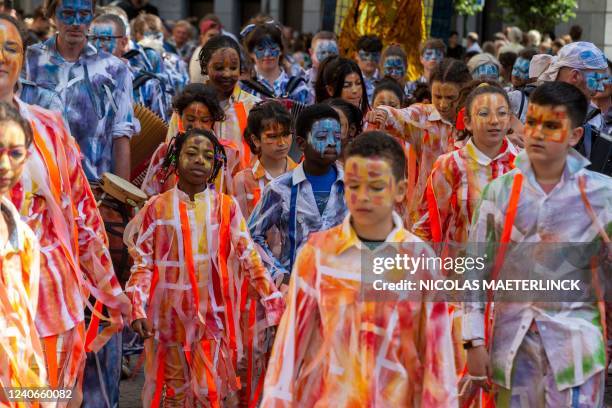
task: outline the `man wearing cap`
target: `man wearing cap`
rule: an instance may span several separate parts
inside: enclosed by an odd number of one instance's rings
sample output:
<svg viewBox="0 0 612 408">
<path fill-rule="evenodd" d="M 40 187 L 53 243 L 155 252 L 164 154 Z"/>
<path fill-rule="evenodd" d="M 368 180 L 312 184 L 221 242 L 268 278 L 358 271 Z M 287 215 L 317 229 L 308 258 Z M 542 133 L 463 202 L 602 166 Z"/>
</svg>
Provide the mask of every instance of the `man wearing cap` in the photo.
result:
<svg viewBox="0 0 612 408">
<path fill-rule="evenodd" d="M 592 100 L 593 96 L 598 92 L 604 91 L 606 85 L 610 80 L 607 61 L 604 53 L 592 43 L 580 41 L 568 44 L 561 48 L 558 55 L 554 57 L 542 54 L 534 56 L 530 65 L 530 77 L 534 73 L 539 73 L 538 78 L 539 83 L 546 81 L 561 81 L 574 85 L 582 91 L 589 101 L 589 108 L 585 125 L 584 136 L 575 148 L 592 162 L 588 169 L 612 176 L 612 136 L 602 133 L 604 122 L 602 114 Z"/>
</svg>

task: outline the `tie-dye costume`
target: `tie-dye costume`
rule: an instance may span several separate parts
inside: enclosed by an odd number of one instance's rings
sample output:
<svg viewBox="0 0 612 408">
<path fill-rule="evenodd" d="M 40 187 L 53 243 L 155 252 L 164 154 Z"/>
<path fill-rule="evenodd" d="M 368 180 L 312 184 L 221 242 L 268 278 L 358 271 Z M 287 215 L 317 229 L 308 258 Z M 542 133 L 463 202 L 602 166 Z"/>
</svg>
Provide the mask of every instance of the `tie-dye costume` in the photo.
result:
<svg viewBox="0 0 612 408">
<path fill-rule="evenodd" d="M 46 385 L 46 368 L 41 343 L 34 322 L 38 299 L 40 263 L 38 241 L 31 230 L 20 218 L 19 214 L 11 202 L 3 196 L 0 200 L 0 210 L 8 228 L 8 240 L 3 248 L 0 248 L 0 406 L 17 406 L 17 404 L 9 405 L 1 388 L 10 387 L 42 387 Z M 32 405 L 25 403 L 19 406 L 28 407 Z"/>
<path fill-rule="evenodd" d="M 175 188 L 151 199 L 126 228 L 125 238 L 134 259 L 131 277 L 126 287 L 133 304 L 132 320 L 147 318 L 152 322 L 156 338 L 146 341 L 146 378 L 143 394 L 144 406 L 158 406 L 163 386 L 166 390 L 166 406 L 194 406 L 197 401 L 204 406 L 219 406 L 220 401 L 238 389 L 237 372 L 238 363 L 251 345 L 240 323 L 241 312 L 252 302 L 263 302 L 266 317 L 252 324 L 266 326 L 278 323 L 284 307 L 282 298 L 266 271 L 249 236 L 245 221 L 236 202 L 228 196 L 208 189 L 196 195 L 193 201 L 183 192 Z"/>
<path fill-rule="evenodd" d="M 78 60 L 74 63 L 66 61 L 59 53 L 56 46 L 56 35 L 45 42 L 36 44 L 27 49 L 26 58 L 26 66 L 27 78 L 43 88 L 53 90 L 58 93 L 64 106 L 63 114 L 70 128 L 70 133 L 77 141 L 83 154 L 83 168 L 88 180 L 100 180 L 102 173 L 111 171 L 113 160 L 113 142 L 116 138 L 132 136 L 136 129 L 136 123 L 133 112 L 132 89 L 132 76 L 127 65 L 115 57 L 103 51 L 98 51 L 92 44 L 87 43 Z"/>
<path fill-rule="evenodd" d="M 266 378 L 262 407 L 436 407 L 457 407 L 456 379 L 447 307 L 444 303 L 410 301 L 394 297 L 390 299 L 364 300 L 361 289 L 362 251 L 367 250 L 350 225 L 350 217 L 346 216 L 342 224 L 328 230 L 313 234 L 300 251 L 291 277 L 286 310 L 279 326 Z M 433 256 L 433 251 L 419 239 L 404 229 L 399 215 L 394 214 L 395 229 L 387 237 L 386 242 L 410 244 L 402 251 L 409 256 Z M 419 255 L 411 244 L 420 244 Z"/>
<path fill-rule="evenodd" d="M 347 213 L 347 209 L 344 197 L 344 173 L 341 167 L 336 164 L 336 181 L 333 183 L 325 209 L 321 212 L 318 207 L 311 183 L 307 179 L 304 171 L 303 164 L 299 164 L 294 170 L 272 180 L 263 190 L 261 199 L 249 217 L 249 228 L 253 239 L 267 255 L 264 259 L 274 279 L 280 279 L 282 274 L 284 280 L 288 279 L 298 249 L 308 238 L 311 233 L 331 228 L 341 223 Z M 280 257 L 276 258 L 267 241 L 267 235 L 270 230 L 278 230 L 281 244 Z"/>
<path fill-rule="evenodd" d="M 12 190 L 10 198 L 41 243 L 41 267 L 39 297 L 36 318 L 36 325 L 46 350 L 56 349 L 59 359 L 46 352 L 47 364 L 52 363 L 57 369 L 48 371 L 50 384 L 63 388 L 72 388 L 82 373 L 85 361 L 85 342 L 93 352 L 99 350 L 108 338 L 122 327 L 121 311 L 126 314 L 129 310 L 129 303 L 122 291 L 113 270 L 103 223 L 82 167 L 78 147 L 68 132 L 60 115 L 36 106 L 32 106 L 15 99 L 21 115 L 32 124 L 34 138 L 21 180 Z M 100 316 L 101 305 L 105 305 L 110 316 L 107 326 L 96 337 L 97 327 L 84 336 L 84 309 L 90 294 L 98 300 L 96 316 Z"/>
<path fill-rule="evenodd" d="M 287 92 L 287 87 L 291 78 L 291 76 L 287 74 L 283 68 L 281 68 L 281 73 L 271 85 L 262 75 L 257 74 L 257 81 L 265 87 L 278 98 L 279 97 L 284 97 Z M 311 104 L 314 102 L 314 98 L 309 88 L 308 83 L 305 77 L 305 72 L 301 70 L 297 73 L 303 76 L 305 80 L 300 82 L 286 97 L 302 104 Z M 251 92 L 250 88 L 248 92 Z"/>
<path fill-rule="evenodd" d="M 563 406 L 595 407 L 601 404 L 606 363 L 601 307 L 595 302 L 551 302 L 497 302 L 494 306 L 494 325 L 491 333 L 485 333 L 485 304 L 481 302 L 464 303 L 463 335 L 465 340 L 490 338 L 491 342 L 491 368 L 493 381 L 501 387 L 497 406 L 545 406 Z M 515 169 L 495 179 L 483 190 L 481 203 L 475 210 L 469 236 L 470 241 L 491 244 L 502 242 L 507 233 L 511 243 L 526 245 L 525 249 L 517 248 L 519 258 L 524 257 L 528 243 L 594 243 L 603 239 L 609 247 L 609 236 L 612 231 L 612 183 L 609 177 L 584 169 L 590 163 L 574 150 L 570 149 L 563 175 L 557 185 L 547 195 L 536 179 L 525 150 L 517 155 Z M 567 267 L 584 268 L 568 257 L 563 263 L 558 259 L 573 251 L 566 251 L 549 258 L 542 258 L 542 266 L 558 273 L 568 273 Z M 514 199 L 516 203 L 513 223 L 504 229 L 507 219 L 513 211 L 509 210 Z M 506 259 L 505 267 L 511 268 L 510 273 L 521 266 Z M 521 180 L 516 191 L 517 178 Z"/>
<path fill-rule="evenodd" d="M 445 153 L 455 150 L 455 128 L 452 124 L 443 119 L 432 104 L 415 104 L 405 109 L 398 109 L 385 106 L 378 108 L 385 110 L 389 116 L 385 130 L 395 137 L 407 141 L 414 152 L 415 157 L 412 164 L 410 158 L 408 165 L 415 168 L 414 186 L 409 186 L 406 199 L 404 222 L 408 229 L 420 218 L 418 210 L 425 193 L 427 181 L 437 158 Z"/>
</svg>

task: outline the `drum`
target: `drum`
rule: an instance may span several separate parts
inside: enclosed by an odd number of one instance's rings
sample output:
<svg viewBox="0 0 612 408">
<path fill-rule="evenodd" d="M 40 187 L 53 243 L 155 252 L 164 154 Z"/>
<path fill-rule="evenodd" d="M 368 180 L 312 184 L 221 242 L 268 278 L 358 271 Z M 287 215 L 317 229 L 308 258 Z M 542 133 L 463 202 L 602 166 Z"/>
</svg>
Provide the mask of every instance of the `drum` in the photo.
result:
<svg viewBox="0 0 612 408">
<path fill-rule="evenodd" d="M 93 186 L 93 190 L 97 200 L 98 208 L 105 225 L 105 229 L 108 236 L 110 254 L 116 275 L 123 286 L 130 276 L 130 268 L 131 264 L 128 252 L 123 242 L 123 235 L 125 227 L 132 217 L 134 212 L 145 203 L 147 198 L 146 194 L 125 179 L 110 173 L 104 173 L 101 182 L 98 186 Z"/>
<path fill-rule="evenodd" d="M 134 114 L 140 123 L 141 130 L 139 134 L 133 136 L 130 141 L 131 161 L 131 174 L 130 181 L 137 186 L 141 186 L 151 159 L 154 153 L 160 144 L 165 141 L 168 130 L 168 126 L 161 118 L 141 104 L 134 105 Z"/>
</svg>

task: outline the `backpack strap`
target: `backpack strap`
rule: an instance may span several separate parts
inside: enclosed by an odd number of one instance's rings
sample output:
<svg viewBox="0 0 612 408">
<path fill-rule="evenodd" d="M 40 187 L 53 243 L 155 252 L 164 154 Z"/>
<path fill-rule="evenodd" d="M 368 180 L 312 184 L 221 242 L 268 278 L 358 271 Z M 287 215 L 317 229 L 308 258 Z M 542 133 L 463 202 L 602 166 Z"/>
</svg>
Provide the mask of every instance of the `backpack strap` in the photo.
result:
<svg viewBox="0 0 612 408">
<path fill-rule="evenodd" d="M 146 71 L 140 71 L 135 79 L 134 78 L 133 85 L 133 90 L 136 90 L 145 84 L 148 80 L 153 79 L 157 79 L 156 75 L 150 72 Z"/>
<path fill-rule="evenodd" d="M 306 82 L 305 78 L 301 76 L 292 76 L 289 80 L 286 87 L 283 97 L 289 97 L 293 92 L 298 87 L 301 82 Z"/>
</svg>

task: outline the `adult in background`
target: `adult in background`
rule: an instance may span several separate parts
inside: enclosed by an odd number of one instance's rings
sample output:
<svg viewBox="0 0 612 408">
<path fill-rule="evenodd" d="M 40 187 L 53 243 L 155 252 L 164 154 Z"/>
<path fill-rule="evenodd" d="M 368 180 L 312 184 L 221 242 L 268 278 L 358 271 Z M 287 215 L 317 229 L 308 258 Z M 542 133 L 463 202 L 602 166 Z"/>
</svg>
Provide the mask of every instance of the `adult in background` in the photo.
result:
<svg viewBox="0 0 612 408">
<path fill-rule="evenodd" d="M 178 20 L 172 28 L 172 36 L 167 41 L 175 48 L 178 55 L 187 63 L 188 63 L 194 51 L 195 46 L 192 40 L 192 37 L 195 30 L 193 26 L 186 20 Z"/>
<path fill-rule="evenodd" d="M 222 30 L 222 25 L 218 17 L 212 14 L 208 14 L 201 19 L 199 23 L 199 46 L 194 51 L 189 62 L 189 75 L 191 83 L 204 83 L 205 81 L 204 77 L 201 72 L 199 56 L 202 48 L 208 41 L 208 40 L 217 35 L 221 34 Z"/>
<path fill-rule="evenodd" d="M 457 31 L 452 31 L 448 39 L 447 53 L 447 57 L 456 59 L 461 60 L 466 49 L 460 44 L 459 40 L 459 36 Z"/>
</svg>

